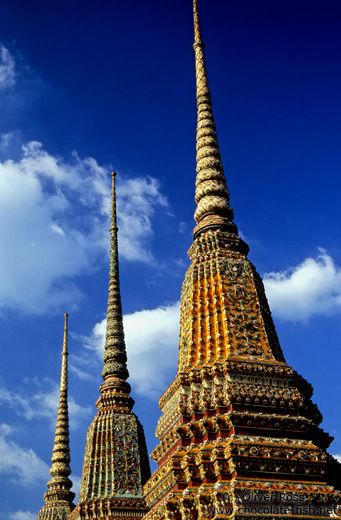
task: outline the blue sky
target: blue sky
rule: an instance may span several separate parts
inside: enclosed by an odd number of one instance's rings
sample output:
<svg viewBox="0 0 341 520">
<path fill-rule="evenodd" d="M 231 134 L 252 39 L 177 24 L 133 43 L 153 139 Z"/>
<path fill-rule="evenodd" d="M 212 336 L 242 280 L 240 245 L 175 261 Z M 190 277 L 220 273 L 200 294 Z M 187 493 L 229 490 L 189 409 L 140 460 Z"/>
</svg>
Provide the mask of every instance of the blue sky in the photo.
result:
<svg viewBox="0 0 341 520">
<path fill-rule="evenodd" d="M 73 479 L 78 490 L 87 428 L 93 417 L 100 383 L 102 338 L 107 304 L 110 193 L 111 169 L 117 170 L 121 286 L 130 372 L 136 411 L 145 427 L 149 452 L 157 444 L 153 433 L 159 416 L 157 400 L 176 373 L 180 290 L 188 264 L 187 252 L 192 240 L 194 201 L 196 112 L 191 1 L 178 0 L 168 3 L 151 0 L 59 2 L 3 0 L 0 6 L 0 316 L 2 359 L 0 377 L 0 483 L 3 494 L 0 504 L 0 519 L 33 520 L 42 506 L 52 451 L 60 372 L 64 311 L 69 313 L 71 451 Z M 329 452 L 341 455 L 340 383 L 341 289 L 340 205 L 341 39 L 339 30 L 341 7 L 339 0 L 209 0 L 201 0 L 200 13 L 214 110 L 225 171 L 238 226 L 250 247 L 250 258 L 264 278 L 279 337 L 287 361 L 315 387 L 314 398 L 324 417 L 323 427 L 336 438 Z"/>
</svg>

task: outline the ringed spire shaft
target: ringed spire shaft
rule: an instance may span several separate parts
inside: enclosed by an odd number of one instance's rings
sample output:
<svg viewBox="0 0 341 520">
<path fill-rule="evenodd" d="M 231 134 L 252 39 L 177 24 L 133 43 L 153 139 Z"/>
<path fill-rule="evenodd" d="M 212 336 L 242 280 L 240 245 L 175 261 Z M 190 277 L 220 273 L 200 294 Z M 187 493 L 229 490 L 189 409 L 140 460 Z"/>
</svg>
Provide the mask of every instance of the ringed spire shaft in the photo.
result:
<svg viewBox="0 0 341 520">
<path fill-rule="evenodd" d="M 230 197 L 224 173 L 218 141 L 215 121 L 213 112 L 204 52 L 204 44 L 202 40 L 197 0 L 193 0 L 194 26 L 194 32 L 195 40 L 194 44 L 195 60 L 196 84 L 197 114 L 196 155 L 196 189 L 195 194 L 196 208 L 194 216 L 197 224 L 194 230 L 194 239 L 203 231 L 211 228 L 226 230 L 237 234 L 237 227 L 232 221 L 234 217 L 232 208 L 229 203 Z"/>
<path fill-rule="evenodd" d="M 102 376 L 105 381 L 110 378 L 117 378 L 124 381 L 129 377 L 127 366 L 127 358 L 123 322 L 119 276 L 118 248 L 117 233 L 118 229 L 117 224 L 117 214 L 115 184 L 115 172 L 112 172 L 112 208 L 110 234 L 110 259 L 109 282 L 109 290 L 107 316 L 106 337 L 103 357 L 104 365 Z"/>
</svg>

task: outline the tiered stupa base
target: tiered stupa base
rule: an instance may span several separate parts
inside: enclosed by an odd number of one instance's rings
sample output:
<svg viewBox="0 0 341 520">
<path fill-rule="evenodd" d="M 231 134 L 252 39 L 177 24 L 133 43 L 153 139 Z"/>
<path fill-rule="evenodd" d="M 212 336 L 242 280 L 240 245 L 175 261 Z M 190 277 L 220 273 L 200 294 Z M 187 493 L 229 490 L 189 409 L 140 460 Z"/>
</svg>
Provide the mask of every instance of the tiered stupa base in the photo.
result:
<svg viewBox="0 0 341 520">
<path fill-rule="evenodd" d="M 103 383 L 100 389 L 101 395 L 97 402 L 98 413 L 94 418 L 88 431 L 85 449 L 80 496 L 78 505 L 70 516 L 70 520 L 100 519 L 105 520 L 135 520 L 143 517 L 148 510 L 142 494 L 142 486 L 148 479 L 150 475 L 148 456 L 143 428 L 135 414 L 131 411 L 134 402 L 129 394 L 130 386 L 125 382 L 112 378 Z"/>
<path fill-rule="evenodd" d="M 43 507 L 40 511 L 38 515 L 37 520 L 66 520 L 73 510 L 75 506 L 72 502 L 75 496 L 75 494 L 69 491 L 63 490 L 61 489 L 56 497 L 55 491 L 50 499 L 49 495 L 50 492 L 45 493 L 44 497 L 45 503 Z"/>
<path fill-rule="evenodd" d="M 312 518 L 329 518 L 337 515 L 341 494 L 333 488 L 340 476 L 339 463 L 325 451 L 332 438 L 318 427 L 321 416 L 310 400 L 311 386 L 285 363 L 260 363 L 235 359 L 186 374 L 180 374 L 161 399 L 160 404 L 164 412 L 158 427 L 161 442 L 151 455 L 160 465 L 144 488 L 147 505 L 151 508 L 145 519 L 192 520 L 199 518 Z"/>
</svg>

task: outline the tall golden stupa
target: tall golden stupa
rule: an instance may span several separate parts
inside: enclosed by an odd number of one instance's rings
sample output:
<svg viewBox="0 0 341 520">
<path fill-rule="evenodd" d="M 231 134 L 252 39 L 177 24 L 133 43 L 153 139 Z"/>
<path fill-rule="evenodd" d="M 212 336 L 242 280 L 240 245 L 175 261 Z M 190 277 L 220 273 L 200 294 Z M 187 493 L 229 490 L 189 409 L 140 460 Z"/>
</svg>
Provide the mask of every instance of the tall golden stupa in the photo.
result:
<svg viewBox="0 0 341 520">
<path fill-rule="evenodd" d="M 222 164 L 211 100 L 197 5 L 194 0 L 195 61 L 197 108 L 197 163 L 194 241 L 189 250 L 191 262 L 182 287 L 179 357 L 177 375 L 159 401 L 162 414 L 155 429 L 159 443 L 151 455 L 159 468 L 150 476 L 143 429 L 132 410 L 124 335 L 118 269 L 116 208 L 114 175 L 113 182 L 109 295 L 103 377 L 97 404 L 98 412 L 88 430 L 79 503 L 69 514 L 68 519 L 136 520 L 143 517 L 148 520 L 260 519 L 324 519 L 341 517 L 341 466 L 326 450 L 333 439 L 319 427 L 323 416 L 311 401 L 312 386 L 286 363 L 277 336 L 261 278 L 247 257 L 249 248 L 238 234 Z"/>
<path fill-rule="evenodd" d="M 143 488 L 149 511 L 147 520 L 193 520 L 200 518 L 325 518 L 338 515 L 338 505 L 341 500 L 341 475 L 339 463 L 325 451 L 333 438 L 318 427 L 323 417 L 311 400 L 312 386 L 287 364 L 280 346 L 261 279 L 247 256 L 249 248 L 239 236 L 230 202 L 219 149 L 206 68 L 197 4 L 194 0 L 194 15 L 197 116 L 196 158 L 197 164 L 194 241 L 188 252 L 192 263 L 186 274 L 181 297 L 181 322 L 178 369 L 176 377 L 159 401 L 162 413 L 155 432 L 160 442 L 151 455 L 159 467 Z"/>
</svg>

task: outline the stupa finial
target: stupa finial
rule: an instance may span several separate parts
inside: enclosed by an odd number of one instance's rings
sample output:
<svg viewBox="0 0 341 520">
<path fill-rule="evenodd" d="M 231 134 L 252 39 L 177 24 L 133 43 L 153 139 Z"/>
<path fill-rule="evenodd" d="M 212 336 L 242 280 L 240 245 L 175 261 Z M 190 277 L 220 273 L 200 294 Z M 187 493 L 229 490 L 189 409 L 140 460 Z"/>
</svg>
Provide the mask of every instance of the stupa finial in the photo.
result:
<svg viewBox="0 0 341 520">
<path fill-rule="evenodd" d="M 76 494 L 71 491 L 72 486 L 72 482 L 69 478 L 71 473 L 70 462 L 69 423 L 68 402 L 68 314 L 65 314 L 64 333 L 62 356 L 62 362 L 60 384 L 60 395 L 52 459 L 52 465 L 50 471 L 51 478 L 47 484 L 49 489 L 44 495 L 45 504 L 38 515 L 38 520 L 52 520 L 65 517 L 76 507 L 73 503 Z"/>
<path fill-rule="evenodd" d="M 195 194 L 196 208 L 194 216 L 197 224 L 194 230 L 194 238 L 202 232 L 211 228 L 226 230 L 237 234 L 237 229 L 233 221 L 233 211 L 229 203 L 230 199 L 223 168 L 217 137 L 216 127 L 212 109 L 211 99 L 204 52 L 204 45 L 202 41 L 197 0 L 193 0 L 194 26 L 195 40 L 194 44 L 196 79 L 197 115 L 196 158 L 197 165 L 196 190 Z"/>
<path fill-rule="evenodd" d="M 201 43 L 202 45 L 201 29 L 198 11 L 197 0 L 193 0 L 193 7 L 194 23 L 194 27 L 195 43 Z"/>
</svg>

